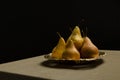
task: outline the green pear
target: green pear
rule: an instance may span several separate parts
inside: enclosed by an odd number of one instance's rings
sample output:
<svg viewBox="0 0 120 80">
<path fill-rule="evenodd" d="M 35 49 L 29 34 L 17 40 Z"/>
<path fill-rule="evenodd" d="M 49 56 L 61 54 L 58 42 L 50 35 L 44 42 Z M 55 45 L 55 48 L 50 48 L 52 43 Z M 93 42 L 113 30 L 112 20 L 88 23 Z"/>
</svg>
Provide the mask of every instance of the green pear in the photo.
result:
<svg viewBox="0 0 120 80">
<path fill-rule="evenodd" d="M 80 58 L 80 54 L 78 50 L 76 48 L 72 40 L 69 40 L 67 44 L 66 45 L 65 49 L 62 55 L 62 59 L 69 60 L 79 60 Z"/>
<path fill-rule="evenodd" d="M 84 40 L 81 34 L 80 28 L 77 26 L 76 25 L 72 32 L 67 41 L 68 44 L 69 40 L 72 40 L 76 48 L 79 49 L 81 48 Z"/>
<path fill-rule="evenodd" d="M 93 43 L 90 39 L 90 38 L 86 36 L 84 39 L 84 42 L 82 47 L 80 51 L 81 57 L 82 58 L 98 58 L 99 54 L 99 50 L 98 49 Z"/>
</svg>

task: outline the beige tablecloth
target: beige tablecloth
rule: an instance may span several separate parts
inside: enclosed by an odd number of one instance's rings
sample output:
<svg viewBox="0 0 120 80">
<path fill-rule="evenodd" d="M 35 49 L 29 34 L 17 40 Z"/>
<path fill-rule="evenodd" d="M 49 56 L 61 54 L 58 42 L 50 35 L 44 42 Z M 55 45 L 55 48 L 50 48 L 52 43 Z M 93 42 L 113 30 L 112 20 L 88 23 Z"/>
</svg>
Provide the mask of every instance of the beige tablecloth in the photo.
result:
<svg viewBox="0 0 120 80">
<path fill-rule="evenodd" d="M 100 59 L 99 60 L 87 63 L 82 63 L 77 64 L 71 63 L 63 64 L 65 63 L 58 63 L 51 61 L 48 60 L 44 58 L 44 55 L 30 58 L 25 59 L 12 62 L 1 64 L 0 65 L 0 80 L 119 80 L 120 78 L 120 51 L 110 50 L 99 50 L 106 53 L 106 56 L 105 56 Z"/>
</svg>

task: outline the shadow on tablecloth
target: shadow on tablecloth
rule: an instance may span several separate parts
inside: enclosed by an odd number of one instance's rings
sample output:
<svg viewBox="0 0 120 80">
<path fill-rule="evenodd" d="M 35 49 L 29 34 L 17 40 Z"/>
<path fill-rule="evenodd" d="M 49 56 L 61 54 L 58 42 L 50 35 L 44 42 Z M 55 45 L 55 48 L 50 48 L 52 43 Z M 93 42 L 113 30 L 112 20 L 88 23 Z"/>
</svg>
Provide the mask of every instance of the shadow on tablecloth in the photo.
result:
<svg viewBox="0 0 120 80">
<path fill-rule="evenodd" d="M 78 69 L 76 70 L 80 69 L 83 70 L 96 68 L 97 67 L 104 63 L 104 60 L 102 59 L 98 59 L 94 61 L 84 62 L 77 63 L 69 61 L 62 62 L 58 62 L 57 60 L 57 62 L 53 60 L 48 60 L 44 61 L 38 65 L 42 66 L 41 65 L 46 67 L 53 68 L 57 68 L 61 69 L 59 68 L 70 69 Z"/>
<path fill-rule="evenodd" d="M 35 77 L 23 75 L 13 73 L 5 72 L 0 71 L 0 80 L 51 80 L 49 79 L 37 77 Z"/>
</svg>

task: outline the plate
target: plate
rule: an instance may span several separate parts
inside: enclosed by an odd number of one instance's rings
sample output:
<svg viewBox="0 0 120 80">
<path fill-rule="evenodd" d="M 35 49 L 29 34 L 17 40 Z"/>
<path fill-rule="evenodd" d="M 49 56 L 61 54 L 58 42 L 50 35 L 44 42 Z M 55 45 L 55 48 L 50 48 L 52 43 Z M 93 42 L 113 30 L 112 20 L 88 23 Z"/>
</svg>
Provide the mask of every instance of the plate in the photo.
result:
<svg viewBox="0 0 120 80">
<path fill-rule="evenodd" d="M 52 58 L 51 55 L 53 53 L 51 53 L 44 55 L 44 58 L 52 61 L 59 62 L 73 62 L 77 63 L 88 62 L 95 61 L 102 58 L 102 57 L 106 55 L 106 53 L 101 51 L 99 53 L 99 57 L 97 58 L 82 58 L 78 60 L 71 60 L 59 59 Z"/>
</svg>

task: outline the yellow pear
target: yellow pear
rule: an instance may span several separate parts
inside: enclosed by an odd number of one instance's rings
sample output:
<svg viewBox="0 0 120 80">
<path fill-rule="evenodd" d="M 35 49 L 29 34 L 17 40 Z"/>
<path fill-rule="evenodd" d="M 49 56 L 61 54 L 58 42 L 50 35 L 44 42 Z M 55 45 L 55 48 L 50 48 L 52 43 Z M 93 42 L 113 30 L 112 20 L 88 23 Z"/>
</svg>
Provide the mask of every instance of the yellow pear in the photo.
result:
<svg viewBox="0 0 120 80">
<path fill-rule="evenodd" d="M 99 55 L 99 51 L 97 47 L 93 44 L 89 37 L 86 36 L 84 39 L 84 42 L 80 52 L 81 56 L 81 58 L 97 58 Z"/>
<path fill-rule="evenodd" d="M 62 58 L 62 54 L 65 48 L 66 43 L 65 42 L 64 38 L 60 36 L 60 38 L 56 46 L 53 48 L 51 57 L 57 59 L 61 59 Z"/>
<path fill-rule="evenodd" d="M 68 44 L 69 40 L 72 40 L 74 44 L 77 49 L 80 49 L 82 45 L 84 40 L 81 34 L 80 28 L 77 26 L 76 25 L 72 32 L 67 41 Z"/>
<path fill-rule="evenodd" d="M 72 40 L 69 40 L 67 44 L 66 45 L 65 49 L 62 55 L 62 59 L 69 60 L 79 60 L 80 58 L 80 54 L 78 50 L 76 48 Z"/>
</svg>

